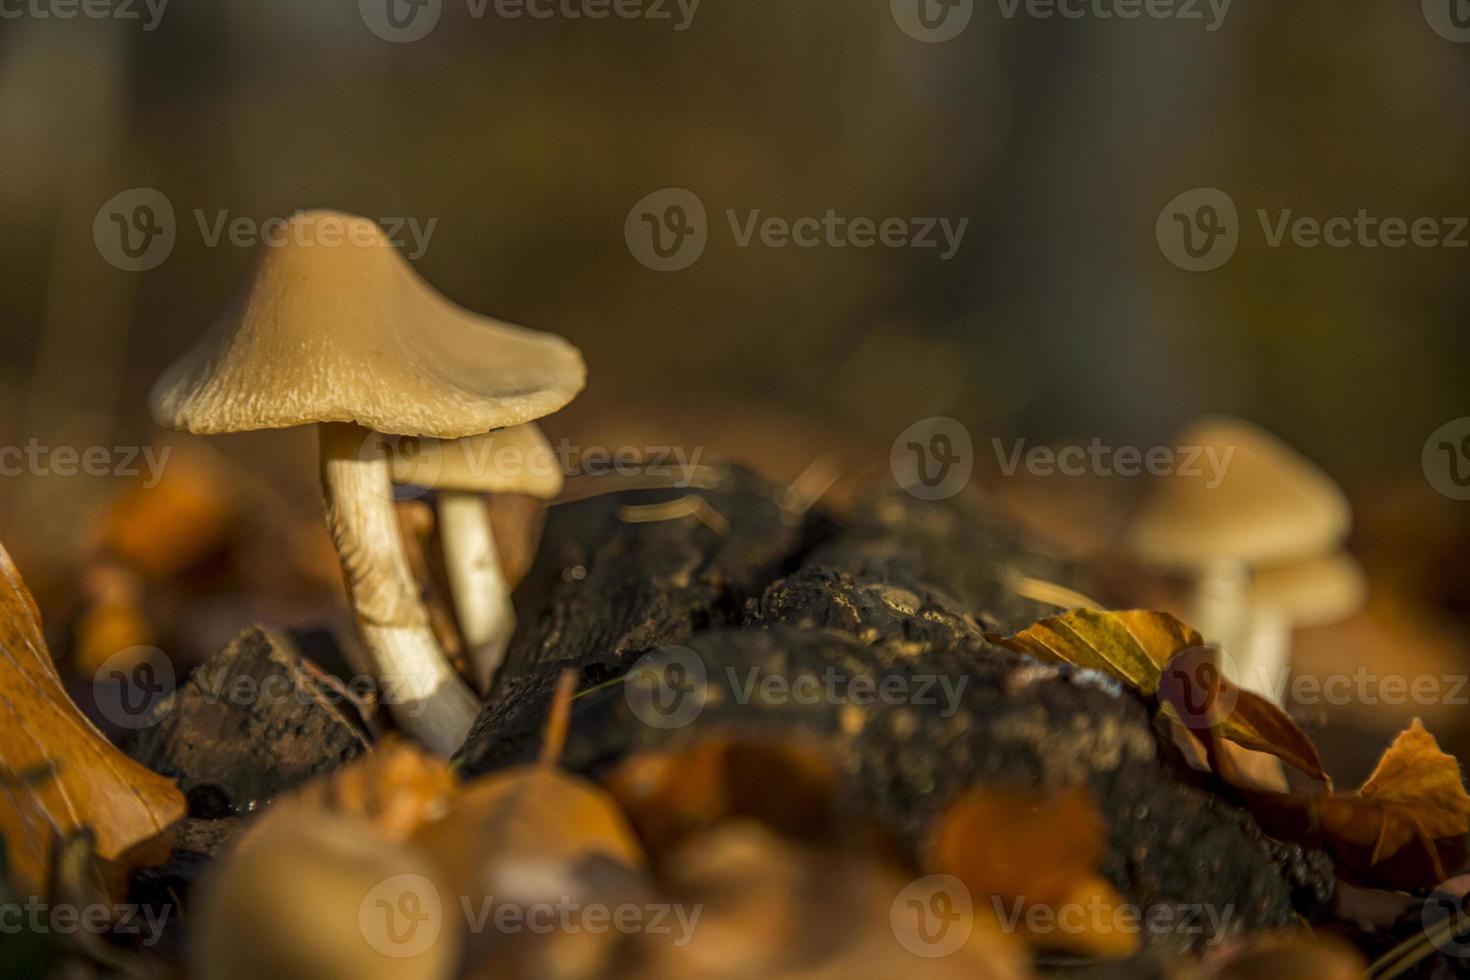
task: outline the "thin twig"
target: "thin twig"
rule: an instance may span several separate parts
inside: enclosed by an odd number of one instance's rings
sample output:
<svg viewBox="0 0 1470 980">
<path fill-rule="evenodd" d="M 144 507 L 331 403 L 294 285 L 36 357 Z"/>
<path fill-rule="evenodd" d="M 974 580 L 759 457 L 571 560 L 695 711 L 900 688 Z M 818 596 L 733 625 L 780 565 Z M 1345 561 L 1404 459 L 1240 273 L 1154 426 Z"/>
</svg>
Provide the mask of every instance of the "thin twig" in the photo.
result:
<svg viewBox="0 0 1470 980">
<path fill-rule="evenodd" d="M 694 516 L 717 534 L 723 536 L 730 532 L 730 522 L 703 498 L 692 494 L 675 500 L 657 504 L 624 506 L 618 509 L 618 518 L 623 522 L 632 524 L 665 522 Z"/>
</svg>

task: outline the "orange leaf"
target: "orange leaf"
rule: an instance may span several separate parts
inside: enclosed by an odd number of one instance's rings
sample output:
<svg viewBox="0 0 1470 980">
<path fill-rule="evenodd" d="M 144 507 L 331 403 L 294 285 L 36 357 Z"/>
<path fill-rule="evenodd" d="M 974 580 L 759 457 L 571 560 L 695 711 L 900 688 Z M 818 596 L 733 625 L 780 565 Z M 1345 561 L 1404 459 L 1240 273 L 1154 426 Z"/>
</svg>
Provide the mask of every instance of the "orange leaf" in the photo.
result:
<svg viewBox="0 0 1470 980">
<path fill-rule="evenodd" d="M 1124 900 L 1098 872 L 1107 845 L 1103 821 L 1088 790 L 1081 788 L 1049 796 L 1027 791 L 980 791 L 958 799 L 938 819 L 924 858 L 928 869 L 959 878 L 980 903 L 985 897 L 1011 903 L 1015 921 L 1033 947 L 1066 950 L 1104 958 L 1125 958 L 1139 950 L 1138 930 L 1125 928 L 1117 916 L 1124 908 Z M 1083 916 L 1082 927 L 1031 929 L 1032 922 L 1075 922 L 1081 908 L 1113 914 Z M 1006 911 L 997 906 L 998 917 L 1004 922 Z"/>
<path fill-rule="evenodd" d="M 0 833 L 6 844 L 15 886 L 40 895 L 49 880 L 55 844 L 81 828 L 93 831 L 97 855 L 115 871 L 168 854 L 167 832 L 187 813 L 184 797 L 172 782 L 140 766 L 118 751 L 78 710 L 66 694 L 46 646 L 36 606 L 5 549 L 0 546 Z"/>
<path fill-rule="evenodd" d="M 1408 729 L 1400 734 L 1380 759 L 1371 776 L 1356 793 L 1313 799 L 1314 809 L 1323 833 L 1337 842 L 1371 848 L 1370 865 L 1379 865 L 1415 843 L 1422 848 L 1437 881 L 1447 877 L 1444 852 L 1452 845 L 1464 846 L 1464 839 L 1470 832 L 1470 797 L 1463 787 L 1458 760 L 1441 751 L 1434 738 L 1416 718 Z"/>
<path fill-rule="evenodd" d="M 1241 689 L 1222 676 L 1200 634 L 1170 614 L 1143 610 L 1115 611 L 1076 609 L 1062 616 L 1045 618 L 1015 636 L 987 636 L 993 642 L 1046 661 L 1061 662 L 1110 674 L 1148 696 L 1156 695 L 1187 721 L 1222 704 L 1217 723 L 1224 737 L 1254 751 L 1266 752 L 1325 783 L 1327 777 L 1314 744 L 1284 711 L 1257 695 Z M 1184 699 L 1204 693 L 1204 699 L 1193 707 Z"/>
</svg>

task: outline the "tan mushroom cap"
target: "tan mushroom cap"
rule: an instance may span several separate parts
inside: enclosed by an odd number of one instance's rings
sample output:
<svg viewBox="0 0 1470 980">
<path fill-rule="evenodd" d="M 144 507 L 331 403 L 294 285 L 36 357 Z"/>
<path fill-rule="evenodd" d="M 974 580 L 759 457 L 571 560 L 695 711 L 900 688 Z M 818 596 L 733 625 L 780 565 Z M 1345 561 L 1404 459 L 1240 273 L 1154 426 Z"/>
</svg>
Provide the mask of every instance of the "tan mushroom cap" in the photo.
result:
<svg viewBox="0 0 1470 980">
<path fill-rule="evenodd" d="M 1279 610 L 1293 626 L 1304 627 L 1329 624 L 1350 616 L 1362 607 L 1366 599 L 1368 586 L 1364 571 L 1357 561 L 1345 552 L 1337 552 L 1317 558 L 1260 569 L 1255 573 L 1251 594 L 1253 604 Z"/>
<path fill-rule="evenodd" d="M 193 433 L 212 434 L 349 421 L 383 433 L 454 439 L 538 419 L 565 406 L 583 387 L 586 370 L 578 349 L 558 337 L 493 320 L 456 306 L 422 279 L 373 221 L 333 211 L 302 212 L 288 221 L 279 245 L 262 246 L 238 295 L 203 341 L 166 372 L 153 392 L 152 407 L 158 424 Z"/>
<path fill-rule="evenodd" d="M 543 499 L 555 498 L 561 491 L 564 481 L 562 469 L 552 447 L 538 426 L 530 423 L 456 440 L 421 439 L 396 441 L 390 448 L 391 477 L 395 483 L 455 491 L 523 494 Z"/>
<path fill-rule="evenodd" d="M 1332 550 L 1346 537 L 1351 523 L 1350 507 L 1342 490 L 1319 468 L 1273 435 L 1250 423 L 1227 417 L 1211 417 L 1194 424 L 1178 438 L 1177 445 L 1212 450 L 1221 461 L 1231 452 L 1218 486 L 1211 486 L 1208 476 L 1173 475 L 1157 477 L 1152 491 L 1132 517 L 1122 536 L 1126 546 L 1142 559 L 1166 567 L 1199 568 L 1224 560 L 1256 566 L 1290 562 Z M 1197 464 L 1207 471 L 1206 455 Z"/>
</svg>

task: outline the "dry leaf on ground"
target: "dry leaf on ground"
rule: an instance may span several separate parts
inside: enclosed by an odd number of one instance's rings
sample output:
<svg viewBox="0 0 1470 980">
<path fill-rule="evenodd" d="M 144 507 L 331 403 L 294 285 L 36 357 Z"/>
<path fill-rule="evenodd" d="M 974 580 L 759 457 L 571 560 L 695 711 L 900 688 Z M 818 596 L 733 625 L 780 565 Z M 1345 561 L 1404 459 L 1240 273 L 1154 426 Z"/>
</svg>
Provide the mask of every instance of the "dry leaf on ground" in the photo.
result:
<svg viewBox="0 0 1470 980">
<path fill-rule="evenodd" d="M 1208 955 L 1198 967 L 1183 976 L 1197 980 L 1275 980 L 1280 977 L 1295 980 L 1359 980 L 1366 975 L 1367 965 L 1359 953 L 1342 941 L 1325 935 L 1314 935 L 1303 932 L 1261 934 L 1232 944 Z"/>
<path fill-rule="evenodd" d="M 806 846 L 755 821 L 734 819 L 675 848 L 666 862 L 666 884 L 680 923 L 668 934 L 645 932 L 634 936 L 619 980 L 670 980 L 687 977 L 787 980 L 878 980 L 921 976 L 927 980 L 1021 980 L 1032 977 L 1024 945 L 1001 932 L 985 908 L 956 908 L 942 920 L 915 925 L 908 905 L 917 885 L 859 856 Z"/>
<path fill-rule="evenodd" d="M 1433 881 L 1421 880 L 1420 888 L 1444 880 L 1466 856 L 1466 838 L 1470 833 L 1470 797 L 1464 789 L 1458 760 L 1442 751 L 1434 738 L 1416 718 L 1408 729 L 1398 735 L 1363 785 L 1354 793 L 1310 798 L 1322 834 L 1334 843 L 1341 859 L 1367 874 L 1411 847 L 1427 862 Z"/>
<path fill-rule="evenodd" d="M 1167 687 L 1198 687 L 1201 680 L 1218 680 L 1218 687 L 1198 703 L 1208 705 L 1222 700 L 1231 706 L 1221 728 L 1224 737 L 1251 750 L 1270 754 L 1324 783 L 1328 779 L 1314 744 L 1284 711 L 1258 695 L 1239 688 L 1225 678 L 1199 678 L 1194 675 L 1210 668 L 1208 657 L 1188 665 L 1187 671 L 1178 672 L 1180 654 L 1203 648 L 1201 635 L 1170 614 L 1141 610 L 1114 612 L 1078 609 L 1063 616 L 1045 618 L 1022 632 L 1007 637 L 992 635 L 990 640 L 1045 661 L 1061 662 L 1106 673 L 1132 686 L 1145 695 L 1160 694 L 1160 682 L 1171 670 L 1178 674 Z M 1186 719 L 1199 715 L 1199 707 L 1183 706 Z"/>
<path fill-rule="evenodd" d="M 185 799 L 172 782 L 132 762 L 105 739 L 68 698 L 46 646 L 37 609 L 8 554 L 0 546 L 0 777 L 0 833 L 5 840 L 13 884 L 34 894 L 44 894 L 56 842 L 86 828 L 94 834 L 96 854 L 116 872 L 168 855 L 167 833 L 186 815 Z"/>
<path fill-rule="evenodd" d="M 1021 935 L 1037 948 L 1069 951 L 1104 958 L 1125 958 L 1139 950 L 1139 933 L 1117 918 L 1127 903 L 1098 872 L 1106 849 L 1106 833 L 1099 810 L 1085 788 L 1049 795 L 1023 790 L 988 790 L 973 792 L 951 804 L 937 820 L 925 854 L 926 869 L 956 877 L 968 888 L 978 906 L 990 905 L 1002 920 L 1012 915 Z M 1074 915 L 1075 910 L 1090 910 L 1086 916 Z"/>
<path fill-rule="evenodd" d="M 443 759 L 426 753 L 403 740 L 394 738 L 381 743 L 372 751 L 326 777 L 311 782 L 274 803 L 261 820 L 266 821 L 289 821 L 310 820 L 329 815 L 364 818 L 385 840 L 402 841 L 412 837 L 424 824 L 445 816 L 458 789 L 455 777 Z"/>
<path fill-rule="evenodd" d="M 640 754 L 623 761 L 605 783 L 628 813 L 643 840 L 660 852 L 697 832 L 734 817 L 751 818 L 792 837 L 820 841 L 832 838 L 837 777 L 832 761 L 815 746 L 800 742 L 756 742 L 717 738 L 684 749 Z"/>
</svg>

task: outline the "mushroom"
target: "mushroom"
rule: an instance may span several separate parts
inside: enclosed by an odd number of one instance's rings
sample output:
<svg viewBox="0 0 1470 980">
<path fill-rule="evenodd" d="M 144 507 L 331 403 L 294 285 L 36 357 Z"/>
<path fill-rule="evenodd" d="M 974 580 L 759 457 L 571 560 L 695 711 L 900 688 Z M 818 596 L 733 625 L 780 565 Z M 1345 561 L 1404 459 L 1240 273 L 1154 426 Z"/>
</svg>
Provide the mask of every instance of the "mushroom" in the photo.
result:
<svg viewBox="0 0 1470 980">
<path fill-rule="evenodd" d="M 1249 649 L 1256 662 L 1276 665 L 1278 669 L 1289 662 L 1291 632 L 1295 630 L 1334 623 L 1353 614 L 1364 605 L 1368 584 L 1362 568 L 1350 554 L 1340 551 L 1299 562 L 1260 569 L 1254 574 L 1251 590 L 1251 633 Z"/>
<path fill-rule="evenodd" d="M 153 415 L 162 426 L 204 435 L 311 425 L 318 429 L 326 513 L 368 657 L 399 725 L 435 752 L 450 753 L 466 734 L 478 709 L 477 699 L 437 645 L 396 525 L 391 477 L 389 435 L 454 440 L 532 421 L 562 408 L 582 389 L 586 372 L 579 351 L 558 337 L 485 318 L 453 304 L 420 278 L 373 221 L 333 212 L 305 212 L 291 217 L 280 244 L 261 248 L 238 295 L 202 342 L 166 372 L 152 394 Z"/>
<path fill-rule="evenodd" d="M 482 693 L 488 692 L 515 627 L 515 614 L 487 509 L 484 493 L 517 493 L 547 500 L 559 495 L 564 483 L 562 470 L 548 441 L 537 426 L 529 423 L 455 441 L 401 439 L 392 449 L 391 470 L 394 483 L 437 489 L 442 548 L 455 610 L 474 670 L 473 682 Z"/>
<path fill-rule="evenodd" d="M 1253 625 L 1252 573 L 1259 569 L 1309 560 L 1335 551 L 1346 537 L 1351 521 L 1350 507 L 1341 489 L 1318 467 L 1257 425 L 1227 417 L 1206 417 L 1187 429 L 1178 440 L 1179 446 L 1201 449 L 1199 458 L 1216 460 L 1221 471 L 1212 475 L 1176 473 L 1158 477 L 1121 532 L 1123 544 L 1135 557 L 1160 568 L 1187 573 L 1193 579 L 1188 616 L 1208 641 L 1217 643 L 1234 655 L 1241 668 L 1243 686 L 1271 695 L 1288 651 L 1284 643 L 1263 642 L 1258 650 L 1252 643 Z"/>
</svg>

